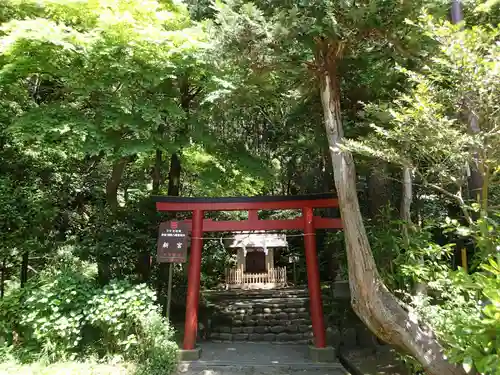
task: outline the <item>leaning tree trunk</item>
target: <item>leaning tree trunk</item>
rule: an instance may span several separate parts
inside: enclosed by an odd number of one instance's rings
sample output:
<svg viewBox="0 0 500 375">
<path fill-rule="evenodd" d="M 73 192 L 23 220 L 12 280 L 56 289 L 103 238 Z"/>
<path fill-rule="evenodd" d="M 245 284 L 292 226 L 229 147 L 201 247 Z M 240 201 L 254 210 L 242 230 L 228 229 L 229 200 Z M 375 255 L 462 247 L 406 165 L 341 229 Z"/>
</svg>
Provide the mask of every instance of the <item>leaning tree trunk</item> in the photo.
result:
<svg viewBox="0 0 500 375">
<path fill-rule="evenodd" d="M 351 293 L 351 304 L 356 313 L 372 332 L 382 340 L 411 355 L 418 360 L 429 375 L 442 375 L 465 374 L 464 370 L 450 363 L 446 359 L 441 346 L 430 329 L 418 321 L 417 317 L 403 308 L 396 297 L 385 286 L 377 270 L 361 214 L 356 189 L 356 175 L 354 162 L 351 153 L 345 150 L 342 143 L 343 133 L 340 104 L 340 89 L 336 66 L 342 52 L 341 44 L 324 40 L 319 42 L 316 54 L 316 61 L 320 82 L 320 92 L 324 115 L 324 122 L 331 155 L 336 189 L 338 196 L 347 250 L 349 281 Z"/>
</svg>

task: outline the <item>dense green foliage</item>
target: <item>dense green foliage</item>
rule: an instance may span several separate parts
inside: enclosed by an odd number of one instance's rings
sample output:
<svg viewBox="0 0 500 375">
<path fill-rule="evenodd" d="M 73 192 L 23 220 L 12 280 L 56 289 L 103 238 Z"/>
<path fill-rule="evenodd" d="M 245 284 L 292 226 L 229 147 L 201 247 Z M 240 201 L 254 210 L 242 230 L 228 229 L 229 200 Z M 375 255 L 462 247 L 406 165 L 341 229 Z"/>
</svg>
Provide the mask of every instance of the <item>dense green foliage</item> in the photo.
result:
<svg viewBox="0 0 500 375">
<path fill-rule="evenodd" d="M 439 293 L 438 298 L 442 303 L 438 304 L 431 298 L 416 303 L 419 312 L 432 322 L 441 338 L 450 345 L 450 354 L 453 361 L 462 362 L 467 369 L 474 368 L 481 373 L 486 373 L 499 368 L 498 318 L 500 302 L 498 292 L 500 288 L 499 278 L 500 269 L 496 261 L 490 259 L 490 263 L 481 267 L 484 272 L 477 273 L 471 276 L 464 273 L 451 273 L 446 270 L 436 272 L 431 283 L 433 290 Z M 489 301 L 485 306 L 484 303 L 478 304 L 478 301 Z"/>
<path fill-rule="evenodd" d="M 0 293 L 0 352 L 16 361 L 114 359 L 135 362 L 134 372 L 160 375 L 173 369 L 177 355 L 171 326 L 164 317 L 167 271 L 154 261 L 157 224 L 162 220 L 186 218 L 185 213 L 157 215 L 150 195 L 161 194 L 189 196 L 288 195 L 334 191 L 333 174 L 318 87 L 318 47 L 327 40 L 339 46 L 336 70 L 347 148 L 356 155 L 358 196 L 375 260 L 386 284 L 409 310 L 431 327 L 452 361 L 486 374 L 499 374 L 500 289 L 498 221 L 500 160 L 500 89 L 499 2 L 464 1 L 465 24 L 452 26 L 447 20 L 448 2 L 422 1 L 409 2 L 372 0 L 359 4 L 348 1 L 283 2 L 279 1 L 198 1 L 78 0 L 70 1 L 0 0 Z M 318 252 L 322 281 L 348 279 L 343 234 L 318 231 Z M 220 233 L 205 241 L 201 283 L 208 288 L 218 287 L 232 261 L 221 240 L 230 234 Z M 183 319 L 187 266 L 177 265 L 174 273 L 173 322 Z M 306 283 L 302 238 L 289 236 L 289 248 L 277 262 L 286 262 L 288 253 L 298 255 L 297 283 Z M 411 189 L 410 216 L 404 216 L 406 199 L 402 171 L 409 171 Z M 243 218 L 241 212 L 206 213 L 215 220 Z M 295 217 L 295 211 L 260 212 L 266 218 Z M 459 268 L 461 248 L 468 248 L 468 271 Z M 426 294 L 414 293 L 417 285 L 426 285 Z M 335 209 L 323 210 L 324 217 L 338 215 Z"/>
<path fill-rule="evenodd" d="M 0 319 L 2 323 L 0 335 L 10 348 L 9 353 L 23 360 L 32 360 L 43 359 L 49 361 L 83 359 L 88 357 L 109 358 L 118 356 L 127 361 L 136 361 L 140 364 L 137 369 L 138 373 L 159 374 L 174 368 L 177 356 L 177 344 L 172 340 L 173 332 L 154 304 L 155 294 L 144 284 L 131 285 L 125 281 L 114 281 L 104 287 L 99 287 L 96 282 L 95 268 L 66 256 L 54 259 L 57 265 L 50 266 L 28 282 L 23 288 L 12 291 L 0 301 Z"/>
</svg>

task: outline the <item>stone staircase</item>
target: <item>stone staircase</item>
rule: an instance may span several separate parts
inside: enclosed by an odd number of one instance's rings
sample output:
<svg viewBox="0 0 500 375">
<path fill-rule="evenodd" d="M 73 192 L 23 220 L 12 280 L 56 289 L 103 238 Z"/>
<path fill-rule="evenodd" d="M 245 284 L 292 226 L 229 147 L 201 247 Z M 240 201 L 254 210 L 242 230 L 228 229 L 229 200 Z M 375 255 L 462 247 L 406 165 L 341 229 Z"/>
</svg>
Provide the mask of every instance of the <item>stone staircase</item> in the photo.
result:
<svg viewBox="0 0 500 375">
<path fill-rule="evenodd" d="M 232 290 L 220 292 L 210 292 L 205 295 L 211 322 L 211 326 L 208 338 L 213 341 L 235 341 L 289 343 L 309 343 L 313 335 L 309 311 L 309 301 L 307 289 L 286 289 L 260 290 Z"/>
</svg>

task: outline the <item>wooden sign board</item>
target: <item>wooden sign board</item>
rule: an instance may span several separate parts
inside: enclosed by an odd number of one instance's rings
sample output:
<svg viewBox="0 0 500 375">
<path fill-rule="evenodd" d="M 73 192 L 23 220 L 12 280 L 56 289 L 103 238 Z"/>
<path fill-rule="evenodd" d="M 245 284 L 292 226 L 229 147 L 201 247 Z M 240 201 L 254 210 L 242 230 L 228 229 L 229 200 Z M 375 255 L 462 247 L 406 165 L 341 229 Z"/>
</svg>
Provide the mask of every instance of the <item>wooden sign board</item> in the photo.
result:
<svg viewBox="0 0 500 375">
<path fill-rule="evenodd" d="M 180 222 L 174 221 L 160 223 L 157 244 L 157 263 L 185 263 L 187 260 L 188 231 L 186 225 Z"/>
</svg>

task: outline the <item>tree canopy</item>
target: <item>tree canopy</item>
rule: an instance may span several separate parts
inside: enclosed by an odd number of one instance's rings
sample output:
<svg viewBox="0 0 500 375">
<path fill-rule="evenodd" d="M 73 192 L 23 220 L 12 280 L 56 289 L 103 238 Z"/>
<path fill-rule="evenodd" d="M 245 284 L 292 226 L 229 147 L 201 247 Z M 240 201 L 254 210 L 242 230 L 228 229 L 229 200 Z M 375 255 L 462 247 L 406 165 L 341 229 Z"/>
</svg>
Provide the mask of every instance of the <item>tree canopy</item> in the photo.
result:
<svg viewBox="0 0 500 375">
<path fill-rule="evenodd" d="M 338 194 L 343 233 L 317 232 L 321 282 L 349 279 L 353 309 L 373 333 L 413 359 L 408 362 L 429 374 L 498 373 L 499 266 L 500 80 L 500 1 L 463 1 L 464 22 L 451 24 L 449 1 L 338 0 L 318 1 L 241 0 L 207 1 L 70 0 L 0 0 L 0 269 L 0 343 L 23 360 L 49 354 L 51 359 L 123 353 L 126 358 L 141 363 L 161 346 L 167 348 L 143 370 L 149 373 L 174 366 L 176 349 L 168 325 L 154 304 L 165 310 L 167 268 L 154 262 L 156 234 L 159 221 L 188 218 L 187 213 L 156 214 L 152 195 L 196 197 L 313 194 L 327 191 Z M 206 239 L 201 282 L 207 290 L 224 282 L 224 272 L 233 262 L 221 239 Z M 187 267 L 178 265 L 174 273 L 174 305 L 183 315 Z M 302 242 L 293 237 L 283 256 L 298 255 L 298 284 L 307 282 Z M 206 213 L 215 220 L 240 218 L 240 212 Z M 63 306 L 57 296 L 61 290 L 79 297 Z M 107 294 L 124 301 L 122 309 L 103 303 Z M 295 212 L 260 212 L 265 217 L 294 217 Z M 461 249 L 468 249 L 468 264 L 461 264 Z M 61 328 L 57 323 L 67 311 L 68 323 Z M 337 214 L 329 209 L 323 215 Z"/>
</svg>

